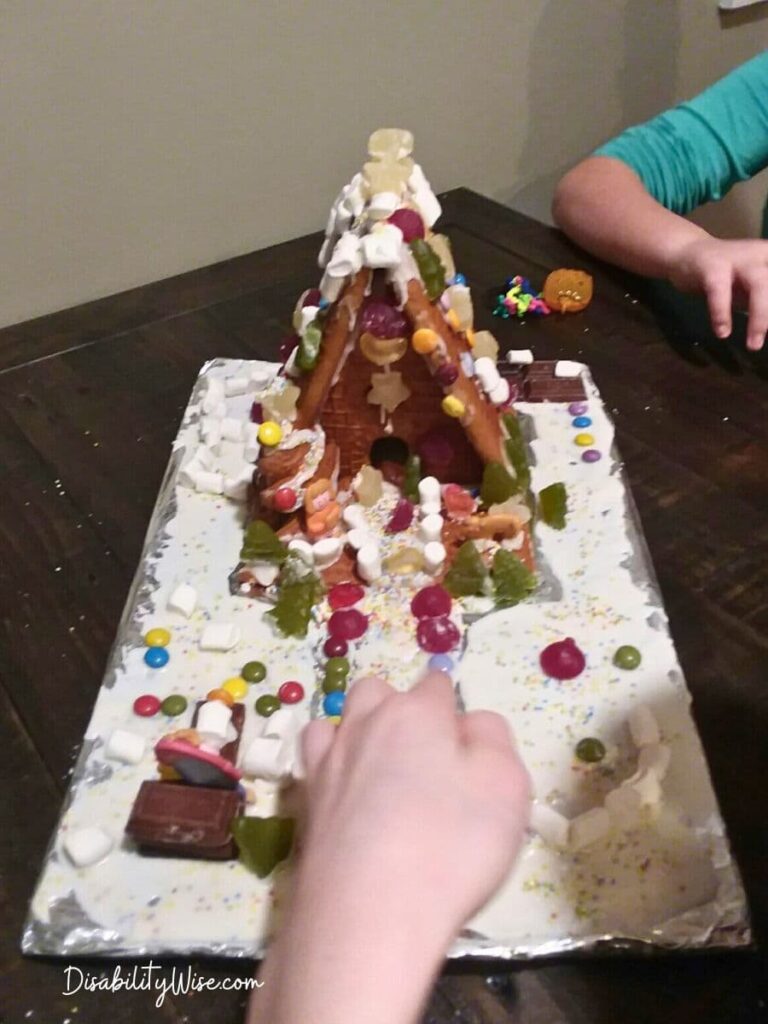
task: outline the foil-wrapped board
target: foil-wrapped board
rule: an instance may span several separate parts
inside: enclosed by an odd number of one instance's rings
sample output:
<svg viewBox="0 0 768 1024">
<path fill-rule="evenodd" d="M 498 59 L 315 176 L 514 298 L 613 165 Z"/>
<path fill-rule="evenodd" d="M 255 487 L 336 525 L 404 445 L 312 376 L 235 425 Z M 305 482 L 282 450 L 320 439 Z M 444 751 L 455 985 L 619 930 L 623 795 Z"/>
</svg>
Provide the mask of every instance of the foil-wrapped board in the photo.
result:
<svg viewBox="0 0 768 1024">
<path fill-rule="evenodd" d="M 465 608 L 463 652 L 455 674 L 461 707 L 494 709 L 510 718 L 538 800 L 570 819 L 600 805 L 608 792 L 638 767 L 627 724 L 633 706 L 650 707 L 672 756 L 655 813 L 581 850 L 560 850 L 531 830 L 516 866 L 502 889 L 456 940 L 450 955 L 530 959 L 571 952 L 739 947 L 750 943 L 748 912 L 737 868 L 732 860 L 665 613 L 614 442 L 613 426 L 586 368 L 582 373 L 598 462 L 584 463 L 564 401 L 518 403 L 531 456 L 534 491 L 561 480 L 568 491 L 568 519 L 562 532 L 537 523 L 534 534 L 542 583 L 535 597 L 514 608 L 490 612 L 481 603 Z M 139 720 L 131 708 L 138 694 L 185 694 L 190 706 L 253 658 L 268 665 L 268 679 L 249 688 L 241 749 L 259 729 L 253 701 L 287 679 L 300 680 L 310 696 L 316 687 L 318 654 L 325 634 L 320 616 L 304 641 L 279 638 L 263 618 L 265 603 L 230 594 L 227 576 L 237 560 L 242 535 L 243 505 L 180 487 L 178 474 L 199 442 L 202 392 L 207 377 L 242 378 L 256 369 L 272 380 L 277 366 L 218 359 L 204 366 L 187 407 L 151 521 L 144 549 L 56 832 L 48 849 L 23 936 L 26 954 L 137 956 L 172 954 L 260 956 L 279 920 L 283 894 L 292 882 L 290 861 L 261 881 L 235 860 L 198 860 L 142 855 L 123 832 L 142 781 L 157 777 L 152 748 L 164 732 L 190 723 L 159 716 Z M 422 671 L 427 657 L 416 647 L 409 615 L 390 615 L 393 597 L 385 588 L 366 599 L 372 625 L 353 657 L 356 673 L 380 672 L 399 688 L 407 689 Z M 587 656 L 587 669 L 579 679 L 564 683 L 544 678 L 537 657 L 548 642 L 573 636 Z M 98 823 L 114 840 L 113 850 L 102 862 L 78 870 L 63 849 L 68 831 Z M 105 757 L 105 742 L 116 728 L 142 733 L 147 751 L 138 765 L 117 763 Z M 144 665 L 142 635 L 155 624 L 171 628 L 170 662 L 158 671 Z M 199 650 L 200 631 L 212 621 L 239 625 L 242 641 L 229 653 Z M 200 597 L 190 619 L 168 613 L 167 598 L 180 581 L 193 584 Z M 600 737 L 611 756 L 596 770 L 574 759 L 574 747 L 584 737 Z M 273 815 L 281 798 L 274 784 L 256 781 L 246 813 Z M 631 672 L 615 667 L 612 653 L 626 643 L 642 651 L 642 664 Z M 227 416 L 247 418 L 252 394 L 227 398 Z M 308 718 L 317 712 L 318 702 L 307 699 L 301 709 Z"/>
</svg>

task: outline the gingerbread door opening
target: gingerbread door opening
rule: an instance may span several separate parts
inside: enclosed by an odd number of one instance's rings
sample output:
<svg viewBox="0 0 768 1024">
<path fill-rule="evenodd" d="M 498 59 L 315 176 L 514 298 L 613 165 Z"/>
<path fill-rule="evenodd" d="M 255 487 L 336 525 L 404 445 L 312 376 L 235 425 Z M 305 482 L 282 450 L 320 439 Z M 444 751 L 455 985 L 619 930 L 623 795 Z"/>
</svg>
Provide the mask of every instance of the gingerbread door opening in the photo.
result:
<svg viewBox="0 0 768 1024">
<path fill-rule="evenodd" d="M 404 465 L 409 457 L 410 451 L 409 446 L 403 439 L 396 436 L 382 436 L 373 441 L 370 450 L 370 464 L 378 469 L 384 463 L 395 463 Z"/>
</svg>

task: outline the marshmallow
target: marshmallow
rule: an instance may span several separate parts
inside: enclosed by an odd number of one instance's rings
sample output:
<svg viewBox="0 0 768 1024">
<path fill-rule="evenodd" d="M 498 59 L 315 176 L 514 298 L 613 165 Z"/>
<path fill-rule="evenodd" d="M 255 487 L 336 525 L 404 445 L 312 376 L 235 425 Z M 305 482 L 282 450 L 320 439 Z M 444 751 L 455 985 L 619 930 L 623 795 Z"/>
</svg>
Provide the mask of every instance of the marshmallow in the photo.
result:
<svg viewBox="0 0 768 1024">
<path fill-rule="evenodd" d="M 117 729 L 110 736 L 105 747 L 105 756 L 109 759 L 119 761 L 128 764 L 138 764 L 143 757 L 146 745 L 143 737 L 127 730 Z"/>
<path fill-rule="evenodd" d="M 271 737 L 256 737 L 250 743 L 242 759 L 241 767 L 245 775 L 277 781 L 289 773 L 290 752 L 285 749 L 285 745 L 280 739 Z"/>
<path fill-rule="evenodd" d="M 631 710 L 628 719 L 628 725 L 631 737 L 637 748 L 658 744 L 661 738 L 658 724 L 650 708 L 646 705 L 638 705 Z"/>
<path fill-rule="evenodd" d="M 357 173 L 343 190 L 341 202 L 339 204 L 339 209 L 347 214 L 352 218 L 356 218 L 362 213 L 365 204 L 365 200 L 362 189 L 363 178 L 361 173 Z"/>
<path fill-rule="evenodd" d="M 327 268 L 320 282 L 320 289 L 322 297 L 330 303 L 335 302 L 341 292 L 346 279 L 342 276 L 335 276 Z M 294 353 L 299 350 L 295 348 Z M 286 373 L 288 372 L 286 364 Z"/>
<path fill-rule="evenodd" d="M 177 586 L 173 591 L 167 601 L 167 607 L 170 611 L 177 612 L 188 618 L 192 613 L 196 607 L 198 595 L 196 590 L 189 584 L 184 583 Z"/>
<path fill-rule="evenodd" d="M 379 548 L 374 544 L 370 543 L 365 545 L 359 549 L 357 556 L 357 568 L 360 575 L 365 582 L 371 583 L 378 579 L 382 573 L 382 565 Z"/>
<path fill-rule="evenodd" d="M 419 164 L 414 164 L 408 183 L 413 195 L 414 202 L 419 208 L 421 215 L 428 227 L 432 227 L 442 213 L 440 204 L 436 197 Z"/>
<path fill-rule="evenodd" d="M 199 645 L 202 650 L 221 651 L 228 651 L 235 647 L 240 639 L 240 630 L 236 625 L 228 623 L 211 623 L 205 627 L 200 638 Z"/>
<path fill-rule="evenodd" d="M 205 739 L 220 740 L 226 740 L 231 722 L 232 712 L 230 707 L 222 701 L 216 700 L 208 700 L 201 704 L 198 711 L 196 729 Z"/>
<path fill-rule="evenodd" d="M 309 566 L 314 565 L 314 552 L 311 544 L 303 539 L 297 538 L 288 542 L 288 550 L 294 553 L 304 561 Z"/>
<path fill-rule="evenodd" d="M 605 837 L 611 828 L 611 819 L 607 810 L 603 807 L 596 807 L 579 815 L 571 820 L 569 831 L 569 847 L 574 850 L 579 850 L 596 842 Z"/>
<path fill-rule="evenodd" d="M 470 378 L 475 376 L 475 363 L 472 356 L 469 352 L 465 351 L 460 354 L 460 364 L 465 375 Z"/>
<path fill-rule="evenodd" d="M 331 234 L 327 236 L 321 246 L 318 256 L 317 262 L 320 269 L 324 269 L 327 265 L 333 250 L 335 242 L 335 237 L 333 231 Z M 335 217 L 333 209 L 330 214 Z"/>
<path fill-rule="evenodd" d="M 346 540 L 354 549 L 358 551 L 364 547 L 369 545 L 373 546 L 377 546 L 374 537 L 365 529 L 355 527 L 347 533 Z"/>
<path fill-rule="evenodd" d="M 555 363 L 554 374 L 555 378 L 574 378 L 579 376 L 583 368 L 583 364 L 568 360 L 559 360 Z"/>
<path fill-rule="evenodd" d="M 210 449 L 202 445 L 199 445 L 194 453 L 193 458 L 202 468 L 210 470 L 213 469 L 215 462 L 215 458 L 214 453 L 210 451 Z"/>
<path fill-rule="evenodd" d="M 328 537 L 320 540 L 313 545 L 313 551 L 314 563 L 318 568 L 323 569 L 328 567 L 336 562 L 340 556 L 342 551 L 343 545 L 342 539 L 338 537 Z"/>
<path fill-rule="evenodd" d="M 113 840 L 104 830 L 97 826 L 87 826 L 65 835 L 63 843 L 64 848 L 67 854 L 77 868 L 90 866 L 105 858 L 113 848 Z"/>
<path fill-rule="evenodd" d="M 475 360 L 474 365 L 475 373 L 481 385 L 486 392 L 492 391 L 500 383 L 501 378 L 495 363 L 486 355 Z"/>
<path fill-rule="evenodd" d="M 437 514 L 431 514 L 424 517 L 420 523 L 419 530 L 422 539 L 426 542 L 432 542 L 440 540 L 444 523 L 442 515 Z"/>
<path fill-rule="evenodd" d="M 421 479 L 418 484 L 419 501 L 422 506 L 426 503 L 440 503 L 441 495 L 441 490 L 439 481 L 433 476 L 428 476 Z"/>
<path fill-rule="evenodd" d="M 260 585 L 264 587 L 269 587 L 274 583 L 278 576 L 280 571 L 280 567 L 274 563 L 263 561 L 258 561 L 250 564 L 250 568 L 255 578 Z"/>
<path fill-rule="evenodd" d="M 432 515 L 440 515 L 442 507 L 440 501 L 431 501 L 420 504 L 420 508 L 422 513 L 425 518 Z"/>
<path fill-rule="evenodd" d="M 445 546 L 440 541 L 432 541 L 426 544 L 423 551 L 426 571 L 431 574 L 436 574 L 443 568 L 447 554 Z"/>
<path fill-rule="evenodd" d="M 350 504 L 343 509 L 342 518 L 347 527 L 360 529 L 366 529 L 368 524 L 364 509 L 360 504 Z"/>
<path fill-rule="evenodd" d="M 221 422 L 220 426 L 222 439 L 234 442 L 241 441 L 243 436 L 243 421 L 232 417 L 225 417 Z"/>
<path fill-rule="evenodd" d="M 358 272 L 362 265 L 362 258 L 360 240 L 354 233 L 347 231 L 341 237 L 335 246 L 330 260 L 325 272 L 335 278 L 345 278 Z"/>
<path fill-rule="evenodd" d="M 374 230 L 362 239 L 362 255 L 363 263 L 369 268 L 391 268 L 397 266 L 400 262 L 403 238 L 402 233 L 394 224 L 384 224 Z"/>
<path fill-rule="evenodd" d="M 566 848 L 568 844 L 569 829 L 570 823 L 568 819 L 553 808 L 546 804 L 535 801 L 531 807 L 530 826 L 541 838 L 547 844 L 555 847 Z"/>
<path fill-rule="evenodd" d="M 211 416 L 212 417 L 204 417 L 200 422 L 200 434 L 205 443 L 213 453 L 218 454 L 218 452 L 222 438 L 222 433 L 221 420 Z"/>
<path fill-rule="evenodd" d="M 259 424 L 248 422 L 243 425 L 244 453 L 245 459 L 250 462 L 254 462 L 258 459 L 260 452 L 260 444 L 258 440 L 258 436 Z"/>
<path fill-rule="evenodd" d="M 658 743 L 644 746 L 640 749 L 638 759 L 638 770 L 654 773 L 659 781 L 663 781 L 668 771 L 671 760 L 671 749 L 667 744 Z"/>
<path fill-rule="evenodd" d="M 488 396 L 491 402 L 495 405 L 502 405 L 509 401 L 510 393 L 510 387 L 509 383 L 506 379 L 499 377 L 499 381 L 492 389 L 488 391 Z"/>
<path fill-rule="evenodd" d="M 622 828 L 630 827 L 636 820 L 640 812 L 642 804 L 642 799 L 638 791 L 627 785 L 622 785 L 607 794 L 604 801 L 605 808 L 616 825 Z"/>
<path fill-rule="evenodd" d="M 385 220 L 400 207 L 400 198 L 396 193 L 390 192 L 381 192 L 372 196 L 368 206 L 368 213 L 369 217 L 375 220 Z"/>
<path fill-rule="evenodd" d="M 224 381 L 224 392 L 225 396 L 230 397 L 242 395 L 248 391 L 249 387 L 249 381 L 247 377 L 234 377 L 228 378 Z"/>
<path fill-rule="evenodd" d="M 273 378 L 272 372 L 257 368 L 251 370 L 249 378 L 249 385 L 253 390 L 260 391 L 270 383 Z"/>
<path fill-rule="evenodd" d="M 657 776 L 653 771 L 640 770 L 619 788 L 625 787 L 634 791 L 638 796 L 642 805 L 654 807 L 660 803 L 662 794 L 661 785 Z"/>
<path fill-rule="evenodd" d="M 533 352 L 529 349 L 522 350 L 512 350 L 508 351 L 506 357 L 508 362 L 521 365 L 533 363 L 534 359 Z"/>
<path fill-rule="evenodd" d="M 294 740 L 300 729 L 300 723 L 296 712 L 288 707 L 281 707 L 267 718 L 262 732 L 262 736 L 284 740 Z"/>
<path fill-rule="evenodd" d="M 200 493 L 205 493 L 219 495 L 223 494 L 224 482 L 223 474 L 200 469 L 195 473 L 195 490 Z"/>
<path fill-rule="evenodd" d="M 195 489 L 197 477 L 203 468 L 194 455 L 179 469 L 178 481 L 181 486 L 191 489 Z"/>
<path fill-rule="evenodd" d="M 203 412 L 207 414 L 214 414 L 224 401 L 225 397 L 225 391 L 224 382 L 219 378 L 209 377 L 207 380 L 205 393 L 203 399 Z"/>
<path fill-rule="evenodd" d="M 303 337 L 304 333 L 309 325 L 316 319 L 319 311 L 319 306 L 313 305 L 307 305 L 301 307 L 295 311 L 293 319 L 293 325 L 296 333 Z"/>
<path fill-rule="evenodd" d="M 235 477 L 226 477 L 224 481 L 223 493 L 227 497 L 236 501 L 244 501 L 247 497 L 249 487 L 252 481 L 254 470 L 253 465 L 245 465 Z"/>
</svg>

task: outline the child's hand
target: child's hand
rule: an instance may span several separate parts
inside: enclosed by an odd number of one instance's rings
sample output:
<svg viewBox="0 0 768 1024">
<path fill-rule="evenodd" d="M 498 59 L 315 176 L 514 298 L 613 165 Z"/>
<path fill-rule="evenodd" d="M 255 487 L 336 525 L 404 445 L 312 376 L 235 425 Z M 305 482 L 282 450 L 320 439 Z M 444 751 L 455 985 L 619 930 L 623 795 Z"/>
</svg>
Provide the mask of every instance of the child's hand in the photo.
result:
<svg viewBox="0 0 768 1024">
<path fill-rule="evenodd" d="M 768 330 L 768 240 L 722 240 L 704 235 L 687 242 L 678 252 L 671 255 L 669 277 L 672 283 L 682 290 L 703 292 L 707 299 L 713 330 L 718 337 L 726 339 L 732 332 L 732 307 L 734 296 L 745 299 L 748 309 L 747 347 L 752 350 L 761 350 Z"/>
<path fill-rule="evenodd" d="M 352 686 L 339 727 L 323 720 L 310 723 L 303 736 L 309 801 L 306 861 L 299 870 L 345 886 L 375 887 L 382 898 L 412 909 L 421 919 L 433 918 L 448 942 L 470 916 L 484 904 L 507 875 L 521 843 L 528 818 L 530 791 L 528 776 L 515 750 L 506 720 L 492 712 L 457 713 L 452 682 L 443 673 L 430 673 L 408 693 L 397 693 L 379 679 L 365 679 Z"/>
</svg>

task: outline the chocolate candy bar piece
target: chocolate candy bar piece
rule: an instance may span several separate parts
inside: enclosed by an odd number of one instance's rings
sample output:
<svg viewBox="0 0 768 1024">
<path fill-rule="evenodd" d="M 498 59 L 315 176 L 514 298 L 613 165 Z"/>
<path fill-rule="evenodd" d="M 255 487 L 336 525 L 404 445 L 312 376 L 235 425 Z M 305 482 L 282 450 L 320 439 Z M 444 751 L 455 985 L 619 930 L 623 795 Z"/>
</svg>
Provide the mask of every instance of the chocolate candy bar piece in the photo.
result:
<svg viewBox="0 0 768 1024">
<path fill-rule="evenodd" d="M 566 402 L 583 401 L 586 397 L 586 392 L 580 376 L 575 378 L 540 378 L 527 381 L 525 388 L 525 396 L 527 401 L 534 402 Z"/>
<path fill-rule="evenodd" d="M 525 374 L 528 381 L 541 378 L 551 379 L 555 377 L 556 360 L 534 360 L 534 362 L 525 366 Z"/>
<path fill-rule="evenodd" d="M 242 810 L 242 797 L 237 790 L 204 787 L 152 780 L 146 780 L 142 784 L 133 806 L 125 831 L 135 842 L 143 853 L 217 860 L 234 859 L 237 855 L 237 849 L 231 834 L 232 821 Z"/>
<path fill-rule="evenodd" d="M 219 752 L 220 756 L 235 766 L 237 762 L 237 756 L 245 718 L 245 707 L 242 703 L 237 703 L 232 706 L 231 723 L 237 733 L 236 738 L 223 746 Z M 196 728 L 200 708 L 206 701 L 201 700 L 196 703 L 192 721 L 192 728 Z"/>
</svg>

